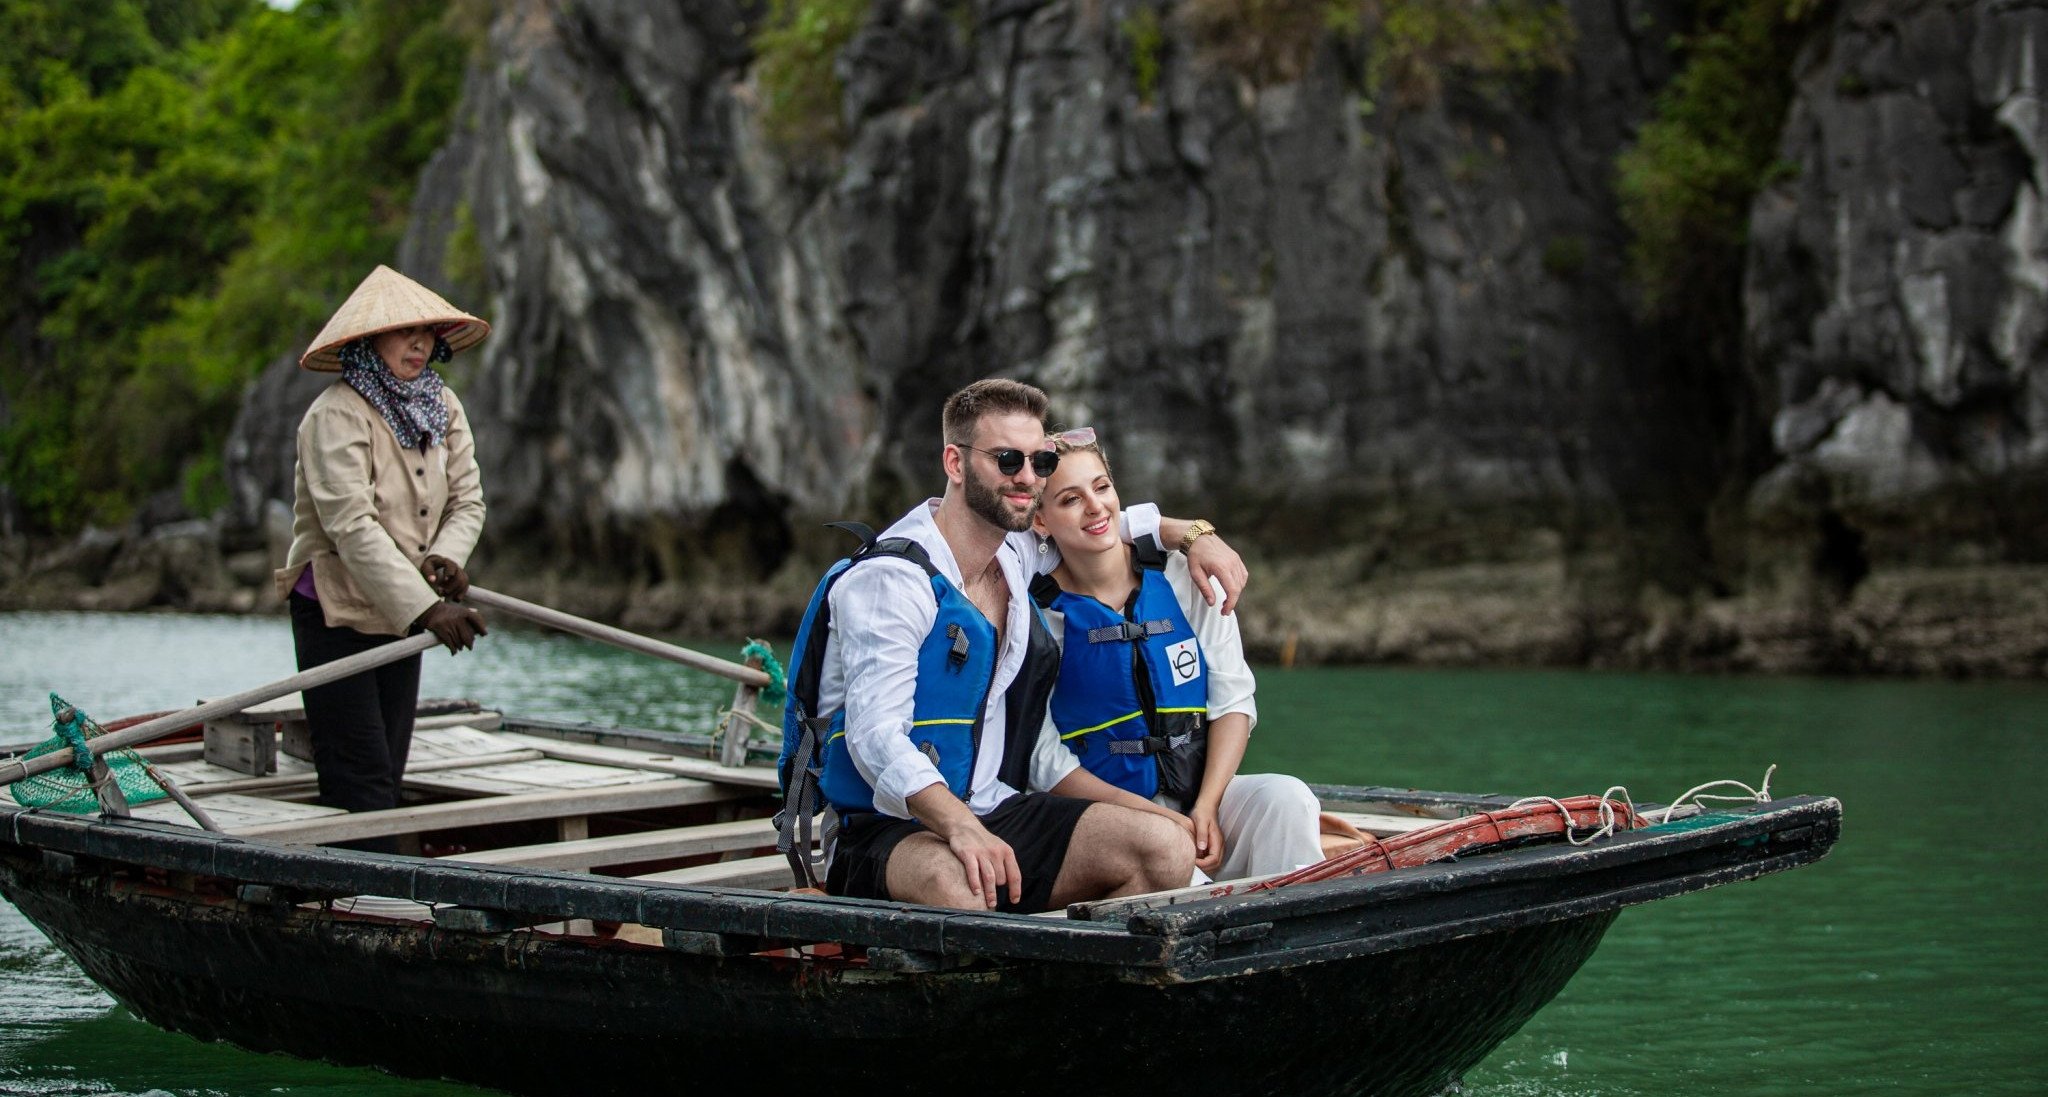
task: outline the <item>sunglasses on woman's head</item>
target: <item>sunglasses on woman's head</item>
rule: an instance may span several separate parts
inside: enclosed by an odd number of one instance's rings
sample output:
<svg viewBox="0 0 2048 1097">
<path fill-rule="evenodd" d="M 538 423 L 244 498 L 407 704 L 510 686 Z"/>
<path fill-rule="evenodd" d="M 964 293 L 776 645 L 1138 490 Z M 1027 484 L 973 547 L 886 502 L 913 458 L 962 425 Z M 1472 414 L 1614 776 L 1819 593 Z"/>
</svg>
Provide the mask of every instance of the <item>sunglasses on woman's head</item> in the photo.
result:
<svg viewBox="0 0 2048 1097">
<path fill-rule="evenodd" d="M 1014 448 L 1007 448 L 992 450 L 956 443 L 963 449 L 984 453 L 993 459 L 999 472 L 1006 476 L 1014 476 L 1023 468 L 1026 458 L 1024 451 Z M 1041 478 L 1049 477 L 1057 468 L 1060 458 L 1057 452 L 1050 450 L 1041 450 L 1028 455 L 1034 474 Z"/>
</svg>

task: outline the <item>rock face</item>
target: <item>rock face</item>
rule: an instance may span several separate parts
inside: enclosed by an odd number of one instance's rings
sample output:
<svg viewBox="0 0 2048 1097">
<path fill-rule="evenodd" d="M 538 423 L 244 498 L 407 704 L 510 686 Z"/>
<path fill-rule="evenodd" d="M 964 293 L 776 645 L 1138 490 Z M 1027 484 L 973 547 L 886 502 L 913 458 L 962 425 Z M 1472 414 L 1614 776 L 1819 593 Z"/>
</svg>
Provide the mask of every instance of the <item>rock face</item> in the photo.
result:
<svg viewBox="0 0 2048 1097">
<path fill-rule="evenodd" d="M 1784 153 L 1801 170 L 1759 199 L 1746 291 L 1751 382 L 1765 396 L 1700 391 L 1626 307 L 1613 165 L 1672 69 L 1665 4 L 1571 0 L 1570 65 L 1484 89 L 1449 69 L 1437 95 L 1364 97 L 1358 57 L 1325 42 L 1283 80 L 1254 81 L 1208 59 L 1177 15 L 1144 58 L 1131 21 L 1154 5 L 1114 0 L 877 0 L 839 59 L 844 149 L 797 160 L 764 138 L 748 21 L 763 6 L 706 0 L 507 3 L 470 78 L 454 136 L 425 173 L 400 265 L 495 323 L 483 350 L 453 368 L 477 429 L 490 506 L 485 555 L 583 591 L 593 578 L 627 594 L 588 597 L 649 626 L 774 627 L 836 545 L 813 529 L 834 516 L 880 522 L 939 487 L 937 411 L 945 393 L 981 375 L 1017 376 L 1052 391 L 1056 421 L 1102 428 L 1126 497 L 1216 516 L 1285 583 L 1245 619 L 1256 650 L 1345 658 L 1792 667 L 1886 665 L 1891 633 L 1849 619 L 1874 567 L 1927 565 L 1926 532 L 1966 531 L 1970 563 L 2023 564 L 2043 550 L 2021 485 L 2039 466 L 2047 406 L 2033 393 L 2044 293 L 2035 8 L 1998 2 L 1846 4 L 1804 57 Z M 231 453 L 242 521 L 288 485 L 291 414 L 251 414 Z M 1731 450 L 1733 422 L 1754 413 L 1773 423 L 1770 454 Z M 1747 523 L 1719 529 L 1705 515 L 1732 491 L 1750 495 Z M 294 383 L 267 377 L 251 401 L 278 408 Z M 2039 671 L 2008 643 L 1981 665 Z"/>
<path fill-rule="evenodd" d="M 456 292 L 480 296 L 498 328 L 463 381 L 486 453 L 496 539 L 526 538 L 557 552 L 700 537 L 712 523 L 740 520 L 772 551 L 780 524 L 856 510 L 876 516 L 936 486 L 936 411 L 945 391 L 985 374 L 1024 377 L 1054 392 L 1058 419 L 1102 426 L 1131 486 L 1200 509 L 1220 501 L 1294 531 L 1384 538 L 1396 554 L 1479 551 L 1532 513 L 1572 512 L 1573 536 L 1611 524 L 1641 484 L 1644 462 L 1685 461 L 1683 413 L 1659 388 L 1615 288 L 1623 239 L 1607 184 L 1614 156 L 1666 67 L 1652 11 L 1581 3 L 1572 75 L 1533 77 L 1493 98 L 1453 89 L 1430 103 L 1368 103 L 1338 50 L 1322 49 L 1298 81 L 1262 88 L 1199 58 L 1172 21 L 1161 77 L 1149 96 L 1138 89 L 1121 4 L 980 4 L 965 24 L 937 4 L 881 0 L 840 60 L 848 147 L 831 164 L 792 163 L 762 140 L 743 15 L 736 5 L 620 3 L 512 5 L 471 81 L 458 136 L 426 173 L 406 265 Z M 474 248 L 481 278 L 461 286 L 462 248 Z"/>
<path fill-rule="evenodd" d="M 1755 203 L 1747 284 L 1749 354 L 1769 411 L 1778 465 L 1757 486 L 1752 503 L 1762 515 L 1805 507 L 1831 509 L 1870 538 L 1868 550 L 1877 560 L 1943 563 L 2048 559 L 2048 511 L 2039 500 L 2048 452 L 2048 189 L 2048 10 L 2027 4 L 1899 1 L 1847 5 L 1829 36 L 1807 52 L 1797 73 L 1799 93 L 1786 126 L 1781 158 L 1794 170 Z"/>
<path fill-rule="evenodd" d="M 729 3 L 651 4 L 623 0 L 575 5 L 516 3 L 495 24 L 488 57 L 472 74 L 457 137 L 430 166 L 420 186 L 419 217 L 402 259 L 430 274 L 475 269 L 457 299 L 478 300 L 496 327 L 480 359 L 459 376 L 480 442 L 495 544 L 673 579 L 757 578 L 787 551 L 789 514 L 842 508 L 869 468 L 876 445 L 874 396 L 890 368 L 859 352 L 848 326 L 834 233 L 816 208 L 785 192 L 784 170 L 760 148 L 744 95 L 749 56 L 741 8 Z"/>
<path fill-rule="evenodd" d="M 1936 667 L 1974 651 L 2001 665 L 2042 667 L 2041 641 L 1989 633 L 2039 631 L 2035 599 L 2048 549 L 2048 361 L 2048 205 L 2048 72 L 2048 9 L 2006 2 L 1868 0 L 1843 6 L 1829 31 L 1804 52 L 1781 148 L 1786 177 L 1760 195 L 1753 208 L 1746 286 L 1747 359 L 1771 429 L 1773 466 L 1750 490 L 1752 591 L 1796 590 L 1832 616 L 1853 665 Z M 1958 618 L 1977 627 L 1943 627 Z"/>
</svg>

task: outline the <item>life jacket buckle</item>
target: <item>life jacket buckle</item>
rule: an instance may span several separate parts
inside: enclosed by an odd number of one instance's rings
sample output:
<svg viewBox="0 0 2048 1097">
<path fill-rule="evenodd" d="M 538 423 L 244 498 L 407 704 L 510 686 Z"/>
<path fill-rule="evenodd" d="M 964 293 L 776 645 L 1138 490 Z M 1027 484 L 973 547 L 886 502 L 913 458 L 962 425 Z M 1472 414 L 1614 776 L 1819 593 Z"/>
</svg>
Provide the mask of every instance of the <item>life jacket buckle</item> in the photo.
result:
<svg viewBox="0 0 2048 1097">
<path fill-rule="evenodd" d="M 955 668 L 963 667 L 967 661 L 969 650 L 969 640 L 960 624 L 956 622 L 947 624 L 947 634 L 951 641 L 951 645 L 948 655 L 948 662 Z"/>
</svg>

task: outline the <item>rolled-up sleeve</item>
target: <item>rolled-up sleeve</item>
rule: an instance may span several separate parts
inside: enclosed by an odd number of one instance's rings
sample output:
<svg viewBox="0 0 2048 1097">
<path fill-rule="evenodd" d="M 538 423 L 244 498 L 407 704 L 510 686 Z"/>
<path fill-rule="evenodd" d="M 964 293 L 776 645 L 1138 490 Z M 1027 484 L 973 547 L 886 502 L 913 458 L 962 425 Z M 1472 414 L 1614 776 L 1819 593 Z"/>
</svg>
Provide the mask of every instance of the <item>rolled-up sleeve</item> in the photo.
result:
<svg viewBox="0 0 2048 1097">
<path fill-rule="evenodd" d="M 913 719 L 920 647 L 936 621 L 936 607 L 929 579 L 921 569 L 905 561 L 876 559 L 849 570 L 831 589 L 831 640 L 843 668 L 846 747 L 858 773 L 873 787 L 876 810 L 898 818 L 912 818 L 907 798 L 945 780 L 936 767 L 908 738 Z"/>
<path fill-rule="evenodd" d="M 298 455 L 318 521 L 356 585 L 384 617 L 402 629 L 438 600 L 435 593 L 379 520 L 373 476 L 371 440 L 361 418 L 339 407 L 314 407 L 301 424 Z"/>
</svg>

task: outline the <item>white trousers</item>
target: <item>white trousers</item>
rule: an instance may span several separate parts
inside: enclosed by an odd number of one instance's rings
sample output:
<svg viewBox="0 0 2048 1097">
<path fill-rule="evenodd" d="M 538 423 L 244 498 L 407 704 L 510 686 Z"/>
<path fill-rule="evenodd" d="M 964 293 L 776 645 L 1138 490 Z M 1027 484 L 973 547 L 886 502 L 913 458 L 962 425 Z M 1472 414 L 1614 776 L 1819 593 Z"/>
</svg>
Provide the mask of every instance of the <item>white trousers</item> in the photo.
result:
<svg viewBox="0 0 2048 1097">
<path fill-rule="evenodd" d="M 1284 774 L 1239 774 L 1230 779 L 1219 804 L 1218 817 L 1226 854 L 1215 878 L 1223 881 L 1286 871 L 1323 860 L 1319 831 L 1320 802 L 1300 779 Z M 1162 796 L 1157 801 L 1178 811 L 1180 807 Z"/>
</svg>

